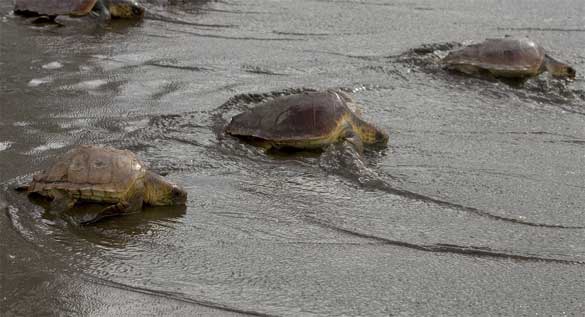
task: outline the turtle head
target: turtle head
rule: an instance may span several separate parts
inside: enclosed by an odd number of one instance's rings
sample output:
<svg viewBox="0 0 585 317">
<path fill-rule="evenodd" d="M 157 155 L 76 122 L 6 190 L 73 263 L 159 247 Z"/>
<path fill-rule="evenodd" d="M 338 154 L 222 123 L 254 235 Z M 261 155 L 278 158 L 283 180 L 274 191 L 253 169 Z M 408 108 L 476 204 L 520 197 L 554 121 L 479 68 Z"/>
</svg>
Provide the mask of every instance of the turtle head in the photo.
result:
<svg viewBox="0 0 585 317">
<path fill-rule="evenodd" d="M 377 128 L 377 127 L 358 118 L 357 119 L 355 125 L 353 126 L 355 133 L 359 136 L 361 140 L 365 145 L 380 146 L 385 146 L 388 142 L 389 137 L 388 133 L 381 129 Z"/>
<path fill-rule="evenodd" d="M 112 18 L 117 18 L 128 19 L 139 18 L 143 17 L 145 12 L 145 8 L 139 4 L 136 0 L 103 0 L 105 3 L 110 13 Z"/>
<path fill-rule="evenodd" d="M 371 129 L 367 130 L 363 130 L 362 134 L 364 134 L 368 136 L 366 138 L 362 138 L 366 144 L 369 144 L 377 146 L 383 146 L 387 145 L 389 138 L 389 137 L 388 133 L 374 126 L 371 126 Z"/>
<path fill-rule="evenodd" d="M 151 172 L 147 172 L 145 178 L 144 185 L 145 183 L 145 202 L 150 205 L 157 206 L 162 206 L 185 205 L 187 197 L 186 191 L 180 186 L 168 181 L 161 176 Z"/>
<path fill-rule="evenodd" d="M 554 77 L 558 78 L 562 78 L 575 79 L 576 75 L 576 70 L 569 65 L 563 62 L 557 60 L 553 58 L 548 55 L 545 55 L 545 66 L 547 71 Z"/>
</svg>

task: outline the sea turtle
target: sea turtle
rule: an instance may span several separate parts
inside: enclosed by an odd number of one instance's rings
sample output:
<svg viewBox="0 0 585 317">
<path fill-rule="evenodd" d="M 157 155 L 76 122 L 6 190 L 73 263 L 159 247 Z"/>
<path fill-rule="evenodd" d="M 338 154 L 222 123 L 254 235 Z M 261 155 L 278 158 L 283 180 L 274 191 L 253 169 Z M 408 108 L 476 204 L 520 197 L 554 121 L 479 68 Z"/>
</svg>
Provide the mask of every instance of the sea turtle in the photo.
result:
<svg viewBox="0 0 585 317">
<path fill-rule="evenodd" d="M 104 20 L 108 20 L 111 18 L 142 18 L 146 10 L 135 0 L 14 0 L 14 10 L 15 14 L 30 16 L 44 16 L 54 21 L 55 17 L 65 15 L 77 17 L 88 15 L 90 14 L 95 15 Z"/>
<path fill-rule="evenodd" d="M 355 105 L 352 97 L 343 92 L 334 90 L 325 91 L 307 92 L 278 97 L 257 106 L 248 111 L 234 116 L 225 129 L 227 134 L 241 138 L 267 149 L 284 149 L 288 148 L 297 149 L 322 149 L 330 144 L 346 141 L 353 145 L 360 153 L 363 149 L 363 145 L 386 145 L 389 134 L 362 119 L 350 108 Z"/>
<path fill-rule="evenodd" d="M 95 218 L 80 222 L 84 224 L 93 223 L 105 217 L 139 211 L 144 204 L 156 206 L 177 205 L 184 205 L 186 201 L 186 193 L 181 187 L 146 169 L 141 161 L 130 151 L 90 145 L 80 145 L 67 152 L 54 163 L 49 169 L 42 173 L 34 176 L 30 184 L 16 188 L 31 193 L 36 193 L 51 199 L 50 210 L 58 212 L 70 209 L 77 201 L 98 203 L 110 205 L 100 211 Z"/>
<path fill-rule="evenodd" d="M 540 74 L 547 70 L 553 77 L 574 79 L 576 74 L 575 69 L 568 65 L 553 58 L 546 54 L 544 48 L 529 38 L 504 37 L 506 38 L 487 39 L 483 42 L 470 45 L 458 50 L 449 53 L 441 62 L 449 69 L 472 75 L 490 75 L 494 77 L 513 79 L 526 79 Z"/>
</svg>

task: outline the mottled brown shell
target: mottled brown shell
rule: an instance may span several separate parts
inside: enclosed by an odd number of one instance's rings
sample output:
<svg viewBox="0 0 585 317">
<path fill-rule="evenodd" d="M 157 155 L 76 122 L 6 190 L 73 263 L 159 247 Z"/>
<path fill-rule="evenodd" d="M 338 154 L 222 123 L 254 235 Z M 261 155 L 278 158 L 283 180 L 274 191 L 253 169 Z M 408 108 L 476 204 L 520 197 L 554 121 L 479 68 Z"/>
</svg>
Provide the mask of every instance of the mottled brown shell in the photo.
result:
<svg viewBox="0 0 585 317">
<path fill-rule="evenodd" d="M 89 200 L 114 202 L 125 196 L 129 189 L 138 181 L 142 181 L 146 172 L 144 165 L 132 152 L 104 147 L 83 145 L 70 150 L 48 169 L 43 173 L 35 176 L 29 188 L 29 192 L 37 192 L 42 194 L 55 189 L 68 191 L 76 198 Z"/>
<path fill-rule="evenodd" d="M 236 136 L 252 137 L 267 140 L 278 141 L 299 140 L 320 138 L 328 135 L 337 129 L 343 117 L 349 114 L 354 115 L 345 103 L 345 96 L 333 91 L 311 92 L 279 97 L 255 107 L 249 111 L 234 116 L 226 129 L 227 133 Z"/>
<path fill-rule="evenodd" d="M 28 11 L 37 13 L 43 15 L 84 15 L 89 13 L 92 9 L 97 1 L 98 0 L 15 0 L 14 3 L 15 6 L 14 11 Z"/>
<path fill-rule="evenodd" d="M 533 76 L 538 74 L 545 59 L 545 51 L 540 45 L 527 38 L 515 38 L 510 37 L 498 39 L 488 39 L 481 43 L 470 45 L 456 51 L 450 53 L 443 59 L 443 63 L 453 66 L 464 65 L 468 65 L 478 67 L 489 71 L 497 75 L 508 75 Z"/>
</svg>

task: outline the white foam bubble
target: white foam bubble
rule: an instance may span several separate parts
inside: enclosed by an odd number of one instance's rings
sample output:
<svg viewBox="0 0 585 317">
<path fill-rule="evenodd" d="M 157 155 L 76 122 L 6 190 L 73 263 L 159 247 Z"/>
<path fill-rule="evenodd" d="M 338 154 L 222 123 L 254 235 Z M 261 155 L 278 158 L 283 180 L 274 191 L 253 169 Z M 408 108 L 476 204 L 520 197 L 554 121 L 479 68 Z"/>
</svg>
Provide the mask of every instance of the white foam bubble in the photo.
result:
<svg viewBox="0 0 585 317">
<path fill-rule="evenodd" d="M 49 142 L 49 143 L 42 145 L 38 146 L 34 148 L 26 154 L 35 154 L 49 150 L 57 149 L 62 148 L 66 146 L 67 145 L 61 142 Z"/>
<path fill-rule="evenodd" d="M 0 151 L 2 151 L 6 150 L 10 148 L 14 142 L 8 141 L 0 141 Z"/>
<path fill-rule="evenodd" d="M 94 70 L 95 69 L 91 66 L 86 65 L 82 65 L 78 67 L 81 72 L 90 72 Z"/>
<path fill-rule="evenodd" d="M 36 87 L 41 85 L 44 84 L 48 83 L 52 81 L 52 79 L 45 77 L 46 78 L 33 79 L 29 81 L 28 86 L 31 87 Z"/>
<path fill-rule="evenodd" d="M 57 61 L 56 61 L 49 63 L 42 66 L 43 70 L 44 69 L 52 70 L 62 68 L 63 66 L 64 65 Z"/>
<path fill-rule="evenodd" d="M 70 86 L 74 89 L 87 90 L 93 90 L 98 88 L 106 84 L 108 82 L 107 81 L 100 79 L 96 79 L 98 80 L 94 80 L 84 81 L 79 83 L 72 86 Z"/>
</svg>

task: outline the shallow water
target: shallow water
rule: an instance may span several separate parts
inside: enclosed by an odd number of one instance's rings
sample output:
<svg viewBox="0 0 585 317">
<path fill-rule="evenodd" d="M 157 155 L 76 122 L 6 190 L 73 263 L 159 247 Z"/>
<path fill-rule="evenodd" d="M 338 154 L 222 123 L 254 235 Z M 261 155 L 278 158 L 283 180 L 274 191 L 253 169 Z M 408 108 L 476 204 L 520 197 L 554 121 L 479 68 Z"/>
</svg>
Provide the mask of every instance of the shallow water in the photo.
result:
<svg viewBox="0 0 585 317">
<path fill-rule="evenodd" d="M 497 315 L 578 315 L 585 312 L 585 146 L 585 10 L 580 1 L 566 1 L 551 8 L 547 1 L 306 1 L 284 2 L 248 1 L 196 1 L 168 6 L 150 4 L 149 16 L 140 23 L 116 22 L 107 28 L 38 26 L 10 14 L 11 1 L 1 0 L 1 56 L 0 178 L 3 188 L 29 178 L 75 144 L 94 143 L 132 149 L 153 169 L 186 186 L 189 196 L 187 209 L 159 208 L 81 228 L 51 216 L 19 194 L 6 189 L 0 196 L 1 285 L 0 308 L 3 315 L 49 314 L 118 315 L 134 312 L 147 314 L 384 315 Z M 253 93 L 266 97 L 290 88 L 346 88 L 363 106 L 363 116 L 391 133 L 386 150 L 367 152 L 363 159 L 335 151 L 317 155 L 272 156 L 220 133 L 230 116 L 254 104 L 240 94 Z M 432 43 L 477 41 L 506 34 L 531 37 L 542 43 L 551 55 L 570 62 L 577 70 L 577 80 L 565 86 L 544 76 L 519 87 L 446 73 L 405 57 L 409 49 Z"/>
</svg>

